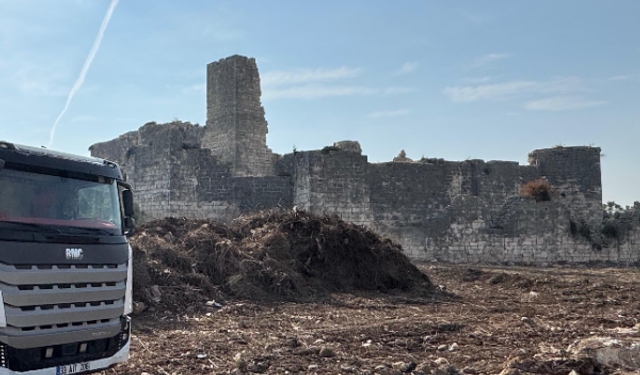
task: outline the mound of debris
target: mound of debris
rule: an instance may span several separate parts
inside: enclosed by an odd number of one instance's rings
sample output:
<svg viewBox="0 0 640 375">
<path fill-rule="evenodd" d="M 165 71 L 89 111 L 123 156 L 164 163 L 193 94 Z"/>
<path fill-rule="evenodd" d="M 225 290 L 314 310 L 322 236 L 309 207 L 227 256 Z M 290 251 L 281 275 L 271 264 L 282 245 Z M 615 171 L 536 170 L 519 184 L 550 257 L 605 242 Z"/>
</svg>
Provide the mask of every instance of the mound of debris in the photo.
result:
<svg viewBox="0 0 640 375">
<path fill-rule="evenodd" d="M 134 252 L 134 299 L 149 304 L 160 304 L 168 308 L 182 306 L 196 301 L 238 299 L 292 301 L 308 300 L 333 292 L 358 290 L 387 292 L 398 291 L 427 295 L 433 293 L 433 287 L 428 277 L 415 267 L 403 253 L 401 247 L 388 239 L 384 239 L 364 227 L 344 222 L 336 217 L 320 217 L 299 211 L 270 210 L 237 219 L 227 225 L 216 221 L 169 218 L 152 221 L 141 226 L 131 241 Z"/>
</svg>

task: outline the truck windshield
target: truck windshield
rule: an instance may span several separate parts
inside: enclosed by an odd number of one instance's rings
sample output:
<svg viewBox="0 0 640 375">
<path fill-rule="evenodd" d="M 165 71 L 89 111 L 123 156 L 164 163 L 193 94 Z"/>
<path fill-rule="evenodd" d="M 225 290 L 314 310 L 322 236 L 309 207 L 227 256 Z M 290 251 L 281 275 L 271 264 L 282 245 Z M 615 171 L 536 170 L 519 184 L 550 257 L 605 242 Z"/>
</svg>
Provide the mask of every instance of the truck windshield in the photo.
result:
<svg viewBox="0 0 640 375">
<path fill-rule="evenodd" d="M 96 176 L 95 181 L 91 181 L 6 169 L 0 170 L 0 223 L 5 222 L 23 223 L 47 226 L 56 226 L 61 232 L 73 232 L 74 228 L 93 229 L 98 233 L 106 231 L 115 234 L 121 234 L 121 219 L 118 189 L 115 181 L 110 179 Z"/>
</svg>

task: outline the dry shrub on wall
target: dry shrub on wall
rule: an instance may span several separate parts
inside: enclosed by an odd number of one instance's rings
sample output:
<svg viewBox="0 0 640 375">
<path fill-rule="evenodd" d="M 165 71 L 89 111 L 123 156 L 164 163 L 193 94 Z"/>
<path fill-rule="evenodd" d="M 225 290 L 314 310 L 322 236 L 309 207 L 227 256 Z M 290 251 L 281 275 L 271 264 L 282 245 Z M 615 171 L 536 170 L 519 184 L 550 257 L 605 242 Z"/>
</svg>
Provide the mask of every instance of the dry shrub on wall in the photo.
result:
<svg viewBox="0 0 640 375">
<path fill-rule="evenodd" d="M 552 194 L 552 187 L 550 183 L 546 180 L 541 179 L 537 179 L 523 184 L 520 190 L 521 195 L 525 197 L 532 198 L 536 199 L 536 201 L 550 201 Z"/>
</svg>

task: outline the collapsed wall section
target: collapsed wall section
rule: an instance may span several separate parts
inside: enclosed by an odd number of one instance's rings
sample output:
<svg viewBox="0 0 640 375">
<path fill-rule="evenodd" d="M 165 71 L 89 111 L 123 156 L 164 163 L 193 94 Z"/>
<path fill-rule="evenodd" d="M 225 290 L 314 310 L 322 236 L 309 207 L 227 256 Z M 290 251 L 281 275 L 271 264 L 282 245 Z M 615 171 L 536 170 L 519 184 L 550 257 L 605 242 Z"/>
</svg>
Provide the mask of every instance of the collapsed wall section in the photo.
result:
<svg viewBox="0 0 640 375">
<path fill-rule="evenodd" d="M 136 194 L 136 202 L 140 209 L 143 221 L 167 217 L 212 218 L 222 220 L 230 220 L 246 212 L 275 207 L 291 208 L 292 204 L 293 185 L 291 176 L 240 177 L 233 176 L 229 163 L 222 162 L 212 155 L 210 149 L 202 148 L 200 143 L 205 129 L 188 123 L 175 122 L 168 124 L 148 123 L 135 132 L 128 133 L 114 140 L 93 145 L 90 149 L 91 155 L 115 161 L 121 166 Z"/>
</svg>

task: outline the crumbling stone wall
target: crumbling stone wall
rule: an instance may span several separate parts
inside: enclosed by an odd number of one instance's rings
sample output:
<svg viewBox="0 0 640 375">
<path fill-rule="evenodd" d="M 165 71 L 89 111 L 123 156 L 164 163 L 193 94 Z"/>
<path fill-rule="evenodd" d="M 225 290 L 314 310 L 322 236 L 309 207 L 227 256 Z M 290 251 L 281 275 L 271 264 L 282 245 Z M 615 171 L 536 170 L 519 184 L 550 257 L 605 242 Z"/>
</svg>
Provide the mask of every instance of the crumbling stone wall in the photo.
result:
<svg viewBox="0 0 640 375">
<path fill-rule="evenodd" d="M 369 186 L 367 180 L 367 158 L 355 150 L 343 151 L 339 149 L 334 150 L 315 151 L 296 153 L 292 158 L 288 157 L 284 162 L 293 163 L 294 183 L 294 202 L 296 206 L 311 212 L 323 215 L 338 215 L 344 220 L 368 226 L 372 221 Z"/>
<path fill-rule="evenodd" d="M 342 141 L 321 150 L 296 152 L 282 156 L 271 153 L 266 144 L 267 125 L 260 101 L 260 82 L 255 61 L 238 55 L 209 64 L 207 80 L 207 125 L 203 127 L 180 122 L 165 124 L 149 123 L 114 140 L 92 145 L 91 154 L 118 162 L 136 191 L 136 199 L 147 219 L 171 216 L 228 220 L 258 209 L 277 207 L 302 209 L 318 214 L 335 214 L 348 221 L 367 226 L 399 242 L 410 257 L 417 260 L 463 262 L 536 264 L 541 265 L 560 262 L 610 261 L 628 263 L 640 260 L 640 223 L 627 231 L 625 237 L 603 240 L 602 231 L 603 216 L 600 171 L 600 149 L 592 147 L 557 147 L 533 151 L 529 155 L 529 165 L 520 165 L 516 162 L 472 160 L 457 162 L 434 159 L 412 160 L 404 154 L 387 163 L 369 163 L 357 141 Z M 521 186 L 532 181 L 542 181 L 550 186 L 550 199 L 536 199 L 522 195 Z"/>
<path fill-rule="evenodd" d="M 514 162 L 472 160 L 460 162 L 429 159 L 416 162 L 404 161 L 358 164 L 345 162 L 355 154 L 334 148 L 325 153 L 320 151 L 298 152 L 292 161 L 297 169 L 294 180 L 294 203 L 316 213 L 334 212 L 348 220 L 367 225 L 399 242 L 413 259 L 464 262 L 539 264 L 562 262 L 582 262 L 608 260 L 619 256 L 614 251 L 603 250 L 598 235 L 602 222 L 599 158 L 600 149 L 588 147 L 537 150 L 531 153 L 532 165 L 522 166 Z M 522 196 L 520 190 L 523 184 L 538 179 L 547 179 L 552 187 L 551 201 L 540 201 Z M 571 222 L 585 224 L 593 235 L 589 238 L 572 235 Z M 348 192 L 331 193 L 324 181 L 334 181 L 329 187 L 346 187 Z M 339 176 L 350 176 L 350 183 L 343 183 Z"/>
<path fill-rule="evenodd" d="M 202 146 L 211 150 L 213 155 L 217 157 L 221 162 L 228 163 L 231 173 L 235 176 L 260 176 L 273 175 L 273 154 L 266 144 L 267 124 L 265 113 L 260 101 L 261 91 L 259 74 L 255 60 L 236 55 L 212 63 L 207 66 L 207 118 L 206 129 L 202 139 Z"/>
<path fill-rule="evenodd" d="M 220 162 L 208 148 L 203 147 L 200 143 L 206 129 L 186 123 L 175 122 L 161 125 L 154 123 L 146 124 L 137 131 L 128 133 L 114 140 L 93 145 L 90 149 L 91 153 L 116 162 L 120 165 L 136 192 L 136 202 L 140 206 L 144 220 L 167 217 L 214 218 L 224 220 L 232 219 L 246 212 L 278 206 L 288 208 L 292 207 L 292 180 L 291 176 L 235 177 L 229 163 Z"/>
</svg>

